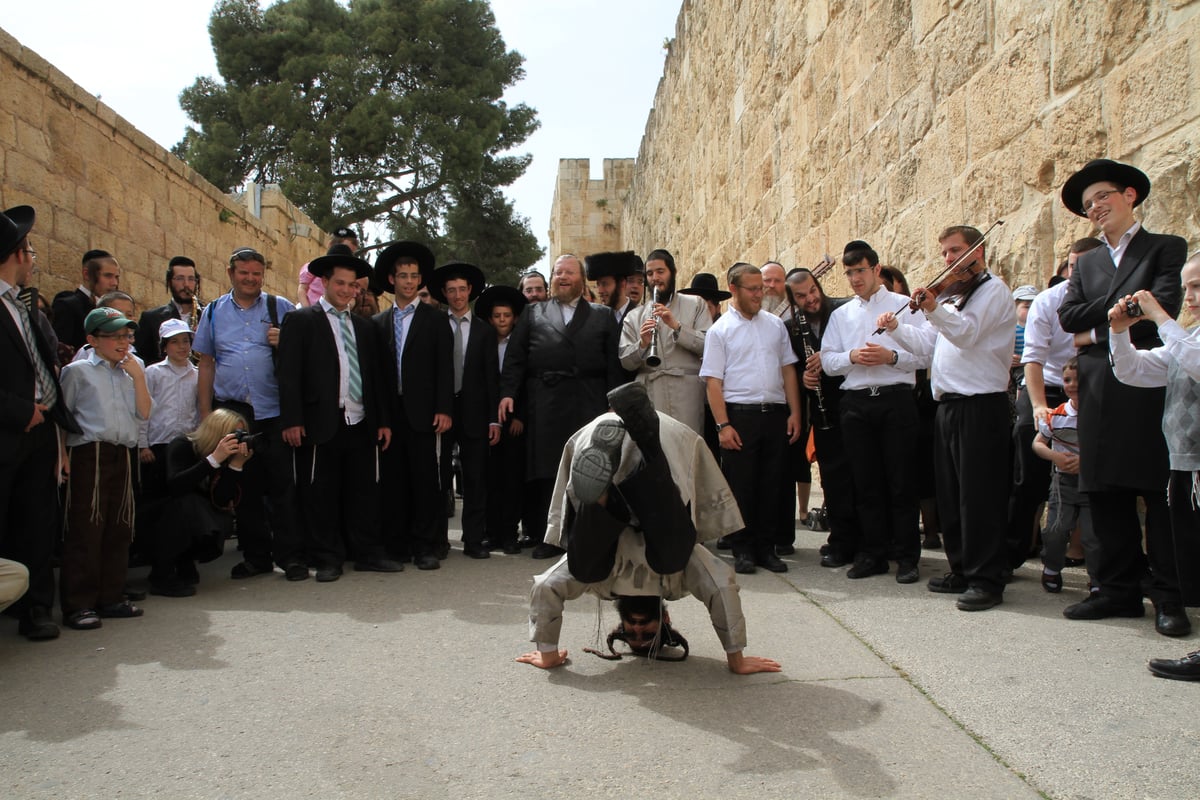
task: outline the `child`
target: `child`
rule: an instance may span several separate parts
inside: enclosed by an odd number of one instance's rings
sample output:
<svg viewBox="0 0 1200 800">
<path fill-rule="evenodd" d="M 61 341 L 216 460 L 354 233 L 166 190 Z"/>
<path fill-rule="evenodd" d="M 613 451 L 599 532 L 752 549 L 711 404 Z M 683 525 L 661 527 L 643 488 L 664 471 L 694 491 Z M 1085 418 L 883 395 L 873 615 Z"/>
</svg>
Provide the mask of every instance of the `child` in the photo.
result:
<svg viewBox="0 0 1200 800">
<path fill-rule="evenodd" d="M 153 406 L 141 364 L 130 352 L 135 324 L 114 308 L 95 308 L 85 317 L 84 330 L 93 349 L 86 359 L 65 366 L 61 375 L 63 399 L 82 429 L 82 434 L 68 434 L 70 474 L 67 491 L 66 531 L 61 562 L 61 599 L 64 624 L 79 631 L 100 628 L 102 617 L 137 617 L 144 612 L 123 598 L 128 554 L 134 516 L 132 487 L 131 448 L 137 445 L 138 419 L 147 419 Z"/>
<path fill-rule="evenodd" d="M 132 320 L 134 316 L 135 306 L 133 299 L 126 293 L 119 291 L 111 291 L 100 297 L 96 304 L 98 308 L 114 308 L 128 319 Z M 80 361 L 85 359 L 89 356 L 93 349 L 91 345 L 85 344 L 72 356 L 71 361 Z M 130 352 L 136 356 L 137 348 L 131 346 Z M 144 364 L 145 360 L 139 359 Z"/>
<path fill-rule="evenodd" d="M 1186 635 L 1192 629 L 1183 607 L 1200 605 L 1200 499 L 1200 421 L 1195 412 L 1200 399 L 1200 327 L 1185 331 L 1162 307 L 1150 292 L 1143 290 L 1118 300 L 1109 312 L 1111 356 L 1114 374 L 1122 383 L 1143 387 L 1167 387 L 1162 427 L 1167 444 L 1171 471 L 1167 490 L 1179 594 L 1177 602 L 1161 602 L 1158 615 L 1169 617 L 1169 631 L 1158 628 L 1165 635 Z M 1182 680 L 1200 680 L 1200 650 L 1176 660 L 1152 659 L 1148 667 L 1157 676 Z M 1200 255 L 1194 255 L 1182 266 L 1181 277 L 1185 305 L 1195 320 L 1200 313 Z M 1146 319 L 1157 325 L 1157 332 L 1164 345 L 1148 350 L 1135 350 L 1128 329 L 1142 318 L 1128 315 L 1130 304 L 1135 302 Z"/>
<path fill-rule="evenodd" d="M 1093 532 L 1087 495 L 1078 489 L 1079 458 L 1078 436 L 1076 432 L 1078 407 L 1078 359 L 1073 357 L 1063 366 L 1063 388 L 1068 400 L 1050 412 L 1049 417 L 1038 422 L 1038 432 L 1031 447 L 1038 456 L 1054 464 L 1049 494 L 1047 526 L 1042 530 L 1043 548 L 1043 571 L 1041 581 L 1044 590 L 1051 593 L 1059 593 L 1063 585 L 1061 571 L 1064 566 L 1067 545 L 1074 529 L 1079 525 L 1087 564 L 1097 564 L 1099 543 Z M 1092 581 L 1091 591 L 1098 590 L 1098 584 Z"/>
<path fill-rule="evenodd" d="M 151 594 L 174 597 L 190 596 L 196 593 L 193 585 L 178 573 L 178 555 L 159 529 L 160 523 L 173 524 L 164 518 L 164 506 L 167 499 L 166 452 L 171 441 L 196 429 L 199 424 L 197 393 L 198 369 L 189 361 L 193 336 L 188 324 L 178 319 L 168 319 L 159 326 L 159 348 L 165 359 L 145 368 L 146 384 L 153 402 L 153 410 L 149 419 L 139 425 L 139 456 L 141 464 L 141 492 L 138 504 L 138 529 L 140 542 L 147 547 L 152 566 L 149 578 Z"/>
</svg>

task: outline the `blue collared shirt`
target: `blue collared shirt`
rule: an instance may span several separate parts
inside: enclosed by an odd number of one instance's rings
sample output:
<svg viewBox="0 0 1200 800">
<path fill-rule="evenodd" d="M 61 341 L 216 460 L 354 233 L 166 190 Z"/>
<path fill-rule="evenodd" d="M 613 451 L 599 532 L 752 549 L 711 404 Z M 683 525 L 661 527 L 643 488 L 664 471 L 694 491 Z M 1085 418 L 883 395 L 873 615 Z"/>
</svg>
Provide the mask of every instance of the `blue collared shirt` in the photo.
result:
<svg viewBox="0 0 1200 800">
<path fill-rule="evenodd" d="M 69 448 L 89 442 L 105 442 L 130 447 L 138 445 L 139 418 L 137 414 L 134 380 L 123 370 L 108 362 L 93 350 L 87 358 L 71 363 L 63 368 L 60 379 L 65 403 L 74 414 L 82 434 L 68 433 L 66 442 Z"/>
<path fill-rule="evenodd" d="M 280 411 L 278 387 L 273 359 L 273 348 L 268 344 L 267 335 L 271 322 L 264 291 L 247 310 L 239 306 L 228 292 L 217 299 L 199 322 L 193 345 L 194 351 L 215 358 L 214 394 L 217 400 L 236 401 L 251 404 L 257 419 L 271 419 L 279 416 Z M 281 297 L 277 297 L 278 319 L 294 309 L 293 304 Z"/>
</svg>

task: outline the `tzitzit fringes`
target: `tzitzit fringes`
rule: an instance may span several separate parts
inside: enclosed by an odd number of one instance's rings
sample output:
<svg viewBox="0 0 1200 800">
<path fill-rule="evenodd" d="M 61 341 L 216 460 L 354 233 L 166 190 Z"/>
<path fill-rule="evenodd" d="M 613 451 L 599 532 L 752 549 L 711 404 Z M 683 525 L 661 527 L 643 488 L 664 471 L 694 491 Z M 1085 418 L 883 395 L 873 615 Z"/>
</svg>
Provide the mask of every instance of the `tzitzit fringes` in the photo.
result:
<svg viewBox="0 0 1200 800">
<path fill-rule="evenodd" d="M 94 523 L 102 523 L 103 517 L 100 508 L 100 443 L 97 442 L 92 444 L 94 456 L 94 481 L 91 505 L 91 511 L 90 520 Z"/>
<path fill-rule="evenodd" d="M 131 531 L 131 539 L 135 521 L 135 507 L 133 495 L 133 477 L 132 468 L 129 462 L 131 451 L 126 450 L 125 457 L 126 464 L 125 475 L 125 481 L 122 493 L 122 499 L 118 514 L 118 518 L 120 522 L 129 526 Z"/>
</svg>

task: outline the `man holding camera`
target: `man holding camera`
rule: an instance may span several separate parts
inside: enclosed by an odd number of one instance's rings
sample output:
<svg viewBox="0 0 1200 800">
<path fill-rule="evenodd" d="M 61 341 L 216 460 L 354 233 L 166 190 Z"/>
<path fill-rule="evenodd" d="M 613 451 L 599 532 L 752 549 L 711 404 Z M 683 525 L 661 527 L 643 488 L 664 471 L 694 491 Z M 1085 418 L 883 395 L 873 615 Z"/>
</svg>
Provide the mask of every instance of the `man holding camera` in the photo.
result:
<svg viewBox="0 0 1200 800">
<path fill-rule="evenodd" d="M 264 434 L 252 443 L 258 457 L 248 461 L 243 478 L 243 499 L 239 506 L 238 535 L 244 561 L 232 567 L 231 578 L 242 579 L 273 572 L 272 560 L 283 567 L 288 580 L 302 580 L 308 577 L 294 511 L 295 497 L 291 452 L 281 438 L 279 389 L 276 378 L 274 357 L 279 338 L 279 320 L 294 307 L 288 300 L 262 292 L 266 258 L 249 246 L 232 252 L 228 272 L 232 290 L 208 305 L 197 326 L 192 349 L 198 354 L 198 406 L 202 420 L 215 408 L 230 408 L 250 422 L 254 433 Z M 269 496 L 272 513 L 268 523 L 265 501 Z"/>
<path fill-rule="evenodd" d="M 1142 600 L 1146 558 L 1141 549 L 1142 534 L 1137 509 L 1138 495 L 1145 500 L 1147 549 L 1152 577 L 1147 590 L 1156 608 L 1156 630 L 1165 636 L 1185 636 L 1191 629 L 1180 596 L 1165 489 L 1169 475 L 1167 448 L 1161 428 L 1165 394 L 1162 388 L 1134 388 L 1118 381 L 1110 368 L 1108 311 L 1118 299 L 1147 289 L 1173 319 L 1181 307 L 1180 270 L 1186 258 L 1186 240 L 1176 236 L 1148 233 L 1135 218 L 1133 211 L 1148 196 L 1151 181 L 1137 168 L 1102 158 L 1090 162 L 1066 181 L 1060 196 L 1067 209 L 1099 226 L 1104 246 L 1082 254 L 1077 260 L 1059 316 L 1064 331 L 1075 334 L 1079 363 L 1080 395 L 1078 425 L 1080 444 L 1079 489 L 1088 493 L 1095 532 L 1103 551 L 1098 565 L 1089 564 L 1100 585 L 1099 592 L 1063 611 L 1068 619 L 1094 620 L 1109 617 L 1140 617 L 1145 614 Z M 1133 346 L 1140 350 L 1161 346 L 1154 322 L 1142 321 L 1128 329 Z"/>
</svg>

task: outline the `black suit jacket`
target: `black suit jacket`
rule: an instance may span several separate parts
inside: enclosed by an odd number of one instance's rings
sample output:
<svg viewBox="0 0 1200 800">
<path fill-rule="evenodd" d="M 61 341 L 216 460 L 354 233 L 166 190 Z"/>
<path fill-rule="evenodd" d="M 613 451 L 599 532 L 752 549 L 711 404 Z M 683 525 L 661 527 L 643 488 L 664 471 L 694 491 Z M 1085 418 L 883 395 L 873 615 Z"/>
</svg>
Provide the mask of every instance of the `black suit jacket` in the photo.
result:
<svg viewBox="0 0 1200 800">
<path fill-rule="evenodd" d="M 617 356 L 620 331 L 611 308 L 580 299 L 569 326 L 564 326 L 562 313 L 556 300 L 528 305 L 517 321 L 507 349 L 500 384 L 500 397 L 518 398 L 525 389 L 528 457 L 527 469 L 529 479 L 554 478 L 565 444 L 571 434 L 608 408 L 606 393 L 626 380 Z"/>
<path fill-rule="evenodd" d="M 334 439 L 342 414 L 339 403 L 340 366 L 336 341 L 323 306 L 319 305 L 293 310 L 281 322 L 277 375 L 280 391 L 280 423 L 282 427 L 305 426 L 306 444 L 319 445 Z M 358 315 L 351 314 L 359 360 L 365 415 L 364 422 L 372 432 L 379 427 L 390 427 L 390 413 L 385 403 L 379 375 L 379 348 L 375 326 Z"/>
<path fill-rule="evenodd" d="M 1097 491 L 1112 487 L 1139 488 L 1161 492 L 1166 486 L 1169 470 L 1166 446 L 1161 430 L 1165 390 L 1131 387 L 1118 381 L 1110 370 L 1107 311 L 1119 298 L 1147 288 L 1173 318 L 1179 312 L 1182 300 L 1180 272 L 1188 253 L 1185 240 L 1177 236 L 1148 233 L 1143 227 L 1131 240 L 1117 269 L 1106 247 L 1097 248 L 1079 256 L 1058 316 L 1065 331 L 1073 333 L 1096 329 L 1097 343 L 1079 348 L 1080 396 L 1078 426 L 1080 437 L 1080 490 Z M 1161 345 L 1154 322 L 1144 321 L 1131 326 L 1130 333 L 1134 346 L 1142 350 Z"/>
<path fill-rule="evenodd" d="M 12 317 L 5 302 L 5 307 L 0 309 L 0 460 L 12 458 L 17 451 L 19 438 L 23 434 L 33 415 L 36 392 L 36 378 L 35 367 L 17 322 Z M 49 370 L 57 388 L 58 400 L 49 415 L 49 419 L 67 431 L 79 432 L 75 419 L 62 400 L 62 393 L 54 369 L 55 355 L 42 333 L 38 324 L 33 324 L 33 331 L 37 353 Z"/>
<path fill-rule="evenodd" d="M 76 351 L 86 343 L 86 336 L 83 330 L 84 319 L 89 312 L 95 308 L 95 300 L 78 288 L 71 291 L 64 291 L 56 294 L 52 302 L 53 326 L 60 342 L 68 344 Z"/>
<path fill-rule="evenodd" d="M 462 388 L 456 399 L 455 409 L 458 414 L 454 420 L 454 425 L 461 435 L 476 438 L 487 436 L 490 423 L 496 421 L 499 401 L 498 386 L 498 355 L 495 329 L 472 313 L 466 351 L 464 355 Z M 453 343 L 453 333 L 449 321 L 445 325 L 450 328 Z"/>
<path fill-rule="evenodd" d="M 135 346 L 138 356 L 148 365 L 161 361 L 164 357 L 159 351 L 159 329 L 162 323 L 169 319 L 180 319 L 179 311 L 172 302 L 165 305 L 144 311 L 138 320 L 138 329 L 135 336 Z"/>
<path fill-rule="evenodd" d="M 392 425 L 397 428 L 406 423 L 413 431 L 432 432 L 434 414 L 453 415 L 453 397 L 452 336 L 444 313 L 424 303 L 418 303 L 411 321 L 401 358 L 404 373 L 403 380 L 404 420 L 393 416 Z M 378 349 L 379 370 L 383 377 L 381 383 L 385 396 L 391 401 L 399 396 L 396 359 L 397 347 L 392 318 L 396 311 L 394 306 L 372 318 L 381 345 Z"/>
</svg>

